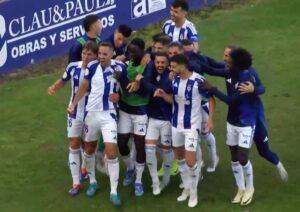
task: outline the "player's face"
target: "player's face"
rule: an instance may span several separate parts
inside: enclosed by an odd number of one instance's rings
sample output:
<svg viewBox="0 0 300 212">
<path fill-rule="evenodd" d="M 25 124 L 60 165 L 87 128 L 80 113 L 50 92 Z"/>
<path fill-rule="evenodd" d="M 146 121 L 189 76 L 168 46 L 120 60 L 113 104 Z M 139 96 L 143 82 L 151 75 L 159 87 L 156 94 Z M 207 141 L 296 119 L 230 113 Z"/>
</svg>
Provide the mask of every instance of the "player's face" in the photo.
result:
<svg viewBox="0 0 300 212">
<path fill-rule="evenodd" d="M 194 44 L 190 44 L 192 45 L 184 45 L 183 48 L 185 52 L 191 52 L 195 50 Z"/>
<path fill-rule="evenodd" d="M 167 67 L 168 65 L 168 59 L 164 56 L 156 56 L 155 59 L 155 67 L 158 73 L 161 74 L 162 74 Z"/>
<path fill-rule="evenodd" d="M 231 59 L 230 58 L 231 49 L 230 48 L 226 48 L 224 51 L 223 59 L 226 66 L 229 67 Z"/>
<path fill-rule="evenodd" d="M 98 21 L 92 24 L 90 28 L 90 32 L 91 30 L 95 35 L 99 36 L 101 34 L 102 28 L 102 24 L 100 20 L 98 20 Z"/>
<path fill-rule="evenodd" d="M 111 48 L 104 46 L 100 46 L 99 49 L 98 53 L 98 57 L 100 64 L 104 66 L 108 66 L 109 65 L 111 60 L 113 56 L 113 52 Z"/>
<path fill-rule="evenodd" d="M 136 45 L 130 44 L 128 48 L 129 56 L 131 60 L 138 60 L 142 58 L 143 56 L 143 51 L 137 46 Z"/>
<path fill-rule="evenodd" d="M 159 42 L 154 42 L 152 46 L 152 51 L 153 53 L 160 52 L 166 52 L 167 49 L 168 48 L 161 43 Z"/>
<path fill-rule="evenodd" d="M 184 52 L 177 47 L 175 45 L 174 47 L 170 47 L 168 50 L 168 54 L 169 58 L 173 57 L 175 55 L 183 53 Z"/>
<path fill-rule="evenodd" d="M 175 62 L 171 62 L 169 67 L 170 71 L 174 73 L 176 75 L 180 74 L 181 73 L 182 73 L 185 68 L 186 67 L 182 64 L 179 64 Z"/>
<path fill-rule="evenodd" d="M 90 50 L 87 49 L 83 49 L 82 52 L 81 56 L 83 64 L 83 66 L 85 66 L 90 62 L 96 59 L 97 59 L 97 54 L 96 54 Z"/>
<path fill-rule="evenodd" d="M 118 48 L 123 45 L 127 42 L 128 38 L 127 38 L 120 33 L 121 32 L 115 31 L 114 36 L 114 44 L 116 48 Z"/>
<path fill-rule="evenodd" d="M 182 8 L 181 7 L 175 8 L 171 6 L 170 15 L 171 20 L 175 22 L 177 22 L 185 18 L 186 16 L 186 11 L 182 10 Z"/>
</svg>

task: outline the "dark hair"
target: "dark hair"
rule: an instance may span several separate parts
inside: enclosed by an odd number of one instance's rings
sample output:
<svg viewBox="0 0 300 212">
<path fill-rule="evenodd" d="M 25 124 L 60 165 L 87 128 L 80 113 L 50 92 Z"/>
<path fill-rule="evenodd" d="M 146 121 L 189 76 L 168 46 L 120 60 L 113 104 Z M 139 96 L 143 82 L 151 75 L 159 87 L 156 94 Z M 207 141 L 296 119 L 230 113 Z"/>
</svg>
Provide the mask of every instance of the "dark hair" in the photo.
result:
<svg viewBox="0 0 300 212">
<path fill-rule="evenodd" d="M 183 48 L 183 47 L 181 43 L 177 42 L 172 42 L 169 44 L 169 48 L 174 47 L 178 47 L 181 51 Z"/>
<path fill-rule="evenodd" d="M 252 64 L 252 56 L 246 49 L 240 48 L 236 48 L 238 49 L 233 49 L 230 54 L 230 55 L 232 62 L 233 66 L 240 70 L 244 70 L 250 68 Z"/>
<path fill-rule="evenodd" d="M 182 64 L 186 66 L 187 67 L 188 67 L 189 61 L 187 57 L 185 55 L 181 54 L 176 54 L 178 55 L 173 55 L 175 56 L 171 57 L 170 62 L 174 62 L 178 64 Z"/>
<path fill-rule="evenodd" d="M 100 43 L 99 47 L 102 47 L 100 46 L 104 47 L 108 47 L 113 50 L 114 49 L 111 43 L 109 42 L 104 41 Z"/>
<path fill-rule="evenodd" d="M 92 41 L 88 41 L 83 45 L 82 50 L 85 49 L 86 49 L 93 52 L 95 54 L 99 53 L 98 52 L 98 44 L 96 42 Z"/>
<path fill-rule="evenodd" d="M 156 42 L 160 43 L 165 46 L 169 45 L 171 42 L 171 38 L 167 35 L 163 34 L 165 35 L 161 35 L 160 38 L 159 36 Z"/>
<path fill-rule="evenodd" d="M 163 33 L 156 33 L 158 34 L 154 34 L 152 37 L 152 41 L 154 42 L 157 42 L 161 35 L 162 36 L 166 34 Z"/>
<path fill-rule="evenodd" d="M 183 39 L 185 40 L 181 41 L 181 43 L 184 47 L 185 46 L 193 45 L 193 42 L 192 41 L 188 39 Z"/>
<path fill-rule="evenodd" d="M 135 38 L 129 43 L 132 45 L 134 45 L 138 47 L 142 50 L 146 49 L 145 48 L 145 43 L 143 39 L 139 38 Z"/>
<path fill-rule="evenodd" d="M 123 25 L 119 25 L 117 29 L 117 31 L 123 35 L 123 36 L 127 38 L 130 37 L 130 36 L 132 32 L 132 30 L 128 25 L 122 24 Z"/>
<path fill-rule="evenodd" d="M 162 57 L 166 57 L 168 61 L 168 54 L 165 52 L 157 52 L 154 54 L 154 58 L 161 56 Z"/>
<path fill-rule="evenodd" d="M 99 17 L 95 15 L 89 15 L 85 17 L 83 21 L 83 27 L 86 32 L 88 32 L 90 30 L 90 26 L 99 20 Z"/>
<path fill-rule="evenodd" d="M 173 9 L 174 8 L 178 8 L 181 7 L 184 11 L 188 12 L 189 10 L 189 6 L 187 1 L 185 0 L 175 0 L 172 4 Z"/>
</svg>

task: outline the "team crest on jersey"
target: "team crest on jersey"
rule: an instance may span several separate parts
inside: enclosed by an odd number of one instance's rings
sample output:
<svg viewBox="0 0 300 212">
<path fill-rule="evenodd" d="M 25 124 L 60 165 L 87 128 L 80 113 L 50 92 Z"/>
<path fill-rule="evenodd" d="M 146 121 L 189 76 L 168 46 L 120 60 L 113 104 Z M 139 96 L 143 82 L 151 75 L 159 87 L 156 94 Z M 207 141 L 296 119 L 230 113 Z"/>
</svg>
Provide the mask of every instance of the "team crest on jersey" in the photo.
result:
<svg viewBox="0 0 300 212">
<path fill-rule="evenodd" d="M 231 84 L 231 80 L 232 82 L 231 78 L 227 79 L 226 81 Z"/>
<path fill-rule="evenodd" d="M 78 81 L 79 78 L 77 74 L 76 76 L 75 74 L 74 79 L 77 79 Z"/>
<path fill-rule="evenodd" d="M 157 81 L 160 81 L 161 77 L 159 74 L 156 78 Z"/>
<path fill-rule="evenodd" d="M 239 85 L 238 81 L 235 85 L 235 89 L 237 89 Z"/>
<path fill-rule="evenodd" d="M 89 74 L 89 70 L 87 68 L 84 73 L 85 73 L 85 76 L 88 76 Z"/>
</svg>

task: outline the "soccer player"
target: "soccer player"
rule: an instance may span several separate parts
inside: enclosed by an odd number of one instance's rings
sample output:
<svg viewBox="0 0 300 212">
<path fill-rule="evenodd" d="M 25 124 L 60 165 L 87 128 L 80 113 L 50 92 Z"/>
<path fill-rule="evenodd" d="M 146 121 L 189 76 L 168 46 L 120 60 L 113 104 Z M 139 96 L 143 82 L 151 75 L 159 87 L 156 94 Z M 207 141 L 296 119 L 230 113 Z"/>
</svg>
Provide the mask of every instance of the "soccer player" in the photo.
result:
<svg viewBox="0 0 300 212">
<path fill-rule="evenodd" d="M 85 133 L 85 149 L 86 165 L 89 175 L 90 181 L 90 185 L 87 191 L 87 196 L 94 196 L 98 187 L 95 175 L 95 150 L 100 133 L 102 134 L 105 145 L 105 154 L 107 158 L 107 166 L 111 189 L 110 195 L 110 199 L 113 204 L 117 206 L 121 205 L 121 201 L 119 195 L 117 194 L 117 190 L 119 175 L 119 161 L 117 157 L 117 121 L 116 106 L 112 100 L 112 95 L 116 94 L 117 80 L 113 77 L 115 71 L 125 70 L 125 65 L 110 59 L 113 57 L 113 48 L 111 44 L 103 41 L 100 45 L 98 55 L 98 60 L 92 61 L 88 66 L 85 72 L 84 80 L 78 91 L 72 104 L 68 109 L 69 113 L 73 113 L 78 101 L 82 98 L 84 92 L 90 87 L 90 92 L 85 110 L 86 110 L 84 131 Z"/>
<path fill-rule="evenodd" d="M 123 24 L 121 25 L 119 25 L 117 29 L 114 32 L 106 41 L 111 43 L 114 49 L 114 53 L 113 58 L 117 60 L 122 61 L 124 62 L 126 58 L 125 55 L 125 48 L 128 40 L 132 33 L 132 29 L 127 25 Z"/>
<path fill-rule="evenodd" d="M 186 19 L 189 8 L 188 2 L 184 0 L 176 0 L 172 3 L 170 12 L 171 20 L 166 21 L 163 26 L 162 28 L 162 32 L 170 36 L 172 40 L 173 41 L 177 41 L 182 42 L 185 38 L 191 40 L 194 44 L 197 52 L 199 48 L 198 43 L 199 40 L 197 31 L 193 23 L 189 21 Z"/>
<path fill-rule="evenodd" d="M 89 15 L 84 18 L 83 23 L 83 27 L 85 31 L 84 35 L 76 39 L 76 41 L 71 47 L 69 51 L 69 60 L 68 58 L 69 63 L 72 62 L 80 61 L 81 59 L 81 54 L 82 48 L 85 43 L 90 40 L 95 42 L 99 44 L 101 40 L 100 36 L 102 28 L 102 24 L 98 16 L 94 15 Z"/>
<path fill-rule="evenodd" d="M 161 89 L 156 92 L 154 96 L 160 96 L 169 102 L 173 102 L 172 123 L 172 140 L 175 151 L 176 158 L 178 162 L 180 174 L 184 187 L 182 194 L 176 199 L 179 201 L 185 201 L 190 196 L 188 203 L 188 207 L 195 207 L 198 203 L 197 189 L 201 167 L 201 158 L 197 158 L 196 153 L 198 145 L 201 122 L 202 122 L 201 103 L 202 96 L 207 94 L 201 92 L 199 89 L 198 84 L 204 80 L 204 78 L 195 72 L 190 72 L 188 69 L 189 62 L 187 57 L 181 54 L 173 56 L 170 60 L 170 71 L 174 72 L 175 76 L 172 85 L 172 92 L 173 96 L 168 94 Z"/>
<path fill-rule="evenodd" d="M 256 145 L 257 151 L 259 152 L 260 156 L 264 158 L 268 161 L 274 164 L 283 182 L 288 182 L 288 174 L 279 158 L 276 153 L 271 150 L 269 146 L 268 131 L 266 126 L 266 122 L 264 113 L 263 104 L 259 98 L 259 103 L 257 106 L 257 111 L 256 126 L 254 136 L 254 141 Z M 229 64 L 230 58 L 229 56 L 231 51 L 238 47 L 233 46 L 229 46 L 225 48 L 223 59 L 225 63 L 220 63 L 216 65 L 208 64 L 216 68 L 205 68 L 205 72 L 209 72 L 210 75 L 218 76 L 222 77 L 226 76 L 229 72 L 227 68 Z M 256 83 L 255 87 L 250 81 L 239 85 L 239 91 L 242 93 L 255 93 L 258 95 L 265 93 L 265 89 L 261 82 L 258 75 L 252 66 L 249 71 L 253 70 L 253 73 Z"/>
<path fill-rule="evenodd" d="M 147 129 L 146 140 L 146 160 L 152 180 L 152 187 L 154 195 L 158 195 L 169 183 L 170 179 L 171 169 L 174 158 L 173 150 L 171 148 L 171 120 L 172 104 L 165 102 L 162 98 L 153 96 L 157 89 L 163 89 L 168 93 L 172 93 L 172 88 L 171 81 L 169 78 L 169 73 L 168 64 L 169 66 L 168 56 L 166 52 L 158 52 L 155 54 L 154 65 L 149 64 L 146 71 L 151 73 L 151 81 L 146 81 L 142 75 L 137 75 L 136 80 L 140 82 L 141 89 L 149 90 L 148 91 L 150 94 L 150 101 L 148 107 L 148 114 L 149 120 Z M 162 154 L 164 169 L 164 176 L 161 183 L 159 183 L 157 168 L 156 146 L 159 139 L 159 144 L 158 144 Z"/>
<path fill-rule="evenodd" d="M 67 124 L 69 143 L 69 166 L 71 173 L 73 181 L 73 185 L 69 192 L 70 196 L 74 196 L 78 194 L 81 188 L 80 183 L 80 156 L 81 140 L 84 122 L 84 109 L 86 102 L 86 98 L 82 98 L 78 103 L 76 108 L 74 109 L 74 113 L 68 115 L 68 124 Z M 67 66 L 66 70 L 61 79 L 58 80 L 52 85 L 48 88 L 48 95 L 54 95 L 55 91 L 61 88 L 70 80 L 72 81 L 72 93 L 69 105 L 71 104 L 81 84 L 84 77 L 84 71 L 86 68 L 88 63 L 97 58 L 98 48 L 97 44 L 91 41 L 87 41 L 83 46 L 81 55 L 82 61 L 72 62 Z M 87 92 L 83 95 L 87 96 Z"/>
<path fill-rule="evenodd" d="M 227 144 L 229 147 L 231 154 L 231 158 L 232 170 L 238 187 L 238 191 L 235 197 L 233 198 L 232 203 L 238 203 L 244 206 L 250 204 L 252 200 L 254 192 L 253 179 L 253 172 L 252 165 L 249 159 L 249 151 L 251 147 L 256 122 L 257 110 L 256 108 L 259 101 L 257 94 L 253 93 L 249 94 L 241 94 L 238 87 L 241 84 L 249 81 L 256 85 L 255 79 L 252 74 L 253 70 L 248 71 L 252 64 L 252 56 L 246 49 L 238 48 L 231 51 L 228 64 L 229 72 L 225 77 L 228 96 L 224 94 L 215 87 L 211 86 L 207 81 L 203 82 L 201 87 L 208 92 L 228 104 L 227 125 Z"/>
<path fill-rule="evenodd" d="M 148 119 L 147 114 L 147 107 L 149 100 L 148 94 L 141 91 L 133 93 L 128 92 L 131 88 L 136 86 L 135 78 L 139 74 L 143 75 L 145 67 L 140 65 L 142 59 L 144 55 L 145 42 L 139 38 L 135 38 L 129 43 L 128 49 L 130 60 L 127 64 L 127 79 L 131 82 L 128 86 L 128 90 L 122 88 L 120 103 L 119 101 L 119 106 L 118 139 L 118 143 L 119 151 L 122 156 L 127 168 L 126 175 L 123 181 L 123 185 L 127 186 L 131 184 L 133 176 L 136 170 L 136 178 L 134 186 L 136 196 L 142 196 L 144 193 L 142 182 L 142 176 L 144 169 L 146 156 L 145 149 L 145 138 Z M 130 150 L 128 146 L 128 141 L 131 134 L 133 134 L 135 149 L 136 147 L 136 159 L 135 164 L 130 155 Z"/>
<path fill-rule="evenodd" d="M 201 103 L 202 107 L 202 121 L 201 138 L 207 146 L 209 158 L 209 165 L 206 170 L 208 172 L 214 172 L 219 162 L 219 158 L 217 154 L 216 147 L 216 142 L 215 137 L 211 131 L 213 127 L 214 126 L 209 126 L 208 123 L 213 123 L 207 119 L 212 118 L 214 112 L 215 104 L 214 98 L 211 98 L 211 102 L 208 102 L 208 100 L 204 98 L 203 98 Z M 189 59 L 189 69 L 203 76 L 204 74 L 205 73 L 201 63 L 198 61 L 202 61 L 209 64 L 210 63 L 212 59 L 205 57 L 195 52 L 194 44 L 189 40 L 183 40 L 182 43 L 184 53 Z M 211 111 L 209 111 L 209 103 L 211 106 Z"/>
</svg>

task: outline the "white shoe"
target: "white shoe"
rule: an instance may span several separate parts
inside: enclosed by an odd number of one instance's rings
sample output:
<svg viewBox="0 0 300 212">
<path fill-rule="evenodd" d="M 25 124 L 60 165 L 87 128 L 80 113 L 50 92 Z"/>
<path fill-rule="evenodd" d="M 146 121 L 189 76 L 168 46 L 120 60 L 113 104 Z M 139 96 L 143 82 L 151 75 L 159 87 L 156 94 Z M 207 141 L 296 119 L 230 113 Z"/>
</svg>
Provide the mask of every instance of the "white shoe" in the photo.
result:
<svg viewBox="0 0 300 212">
<path fill-rule="evenodd" d="M 277 169 L 279 173 L 281 180 L 286 183 L 288 180 L 288 174 L 283 165 L 280 161 L 277 166 Z"/>
<path fill-rule="evenodd" d="M 182 193 L 181 194 L 177 199 L 177 201 L 181 202 L 184 201 L 189 197 L 190 193 L 189 189 L 183 189 Z"/>
<path fill-rule="evenodd" d="M 153 195 L 159 195 L 161 193 L 160 184 L 158 183 L 153 183 L 152 187 L 153 189 Z"/>
<path fill-rule="evenodd" d="M 213 161 L 213 166 L 208 166 L 207 170 L 205 170 L 209 173 L 215 172 L 215 170 L 218 165 L 219 161 L 219 157 L 217 156 L 215 161 Z"/>
<path fill-rule="evenodd" d="M 197 206 L 198 202 L 198 200 L 197 189 L 194 191 L 190 192 L 190 195 L 188 203 L 188 207 L 192 208 L 196 206 Z"/>
<path fill-rule="evenodd" d="M 253 196 L 254 192 L 254 188 L 247 188 L 249 189 L 245 189 L 241 202 L 241 205 L 244 206 L 249 205 L 251 203 Z"/>
<path fill-rule="evenodd" d="M 169 183 L 171 181 L 165 182 L 167 181 L 162 180 L 159 185 L 159 187 L 161 191 L 164 190 Z"/>
<path fill-rule="evenodd" d="M 244 191 L 245 190 L 238 190 L 237 194 L 235 196 L 232 200 L 231 202 L 235 204 L 237 203 L 241 203 L 243 197 Z"/>
</svg>

